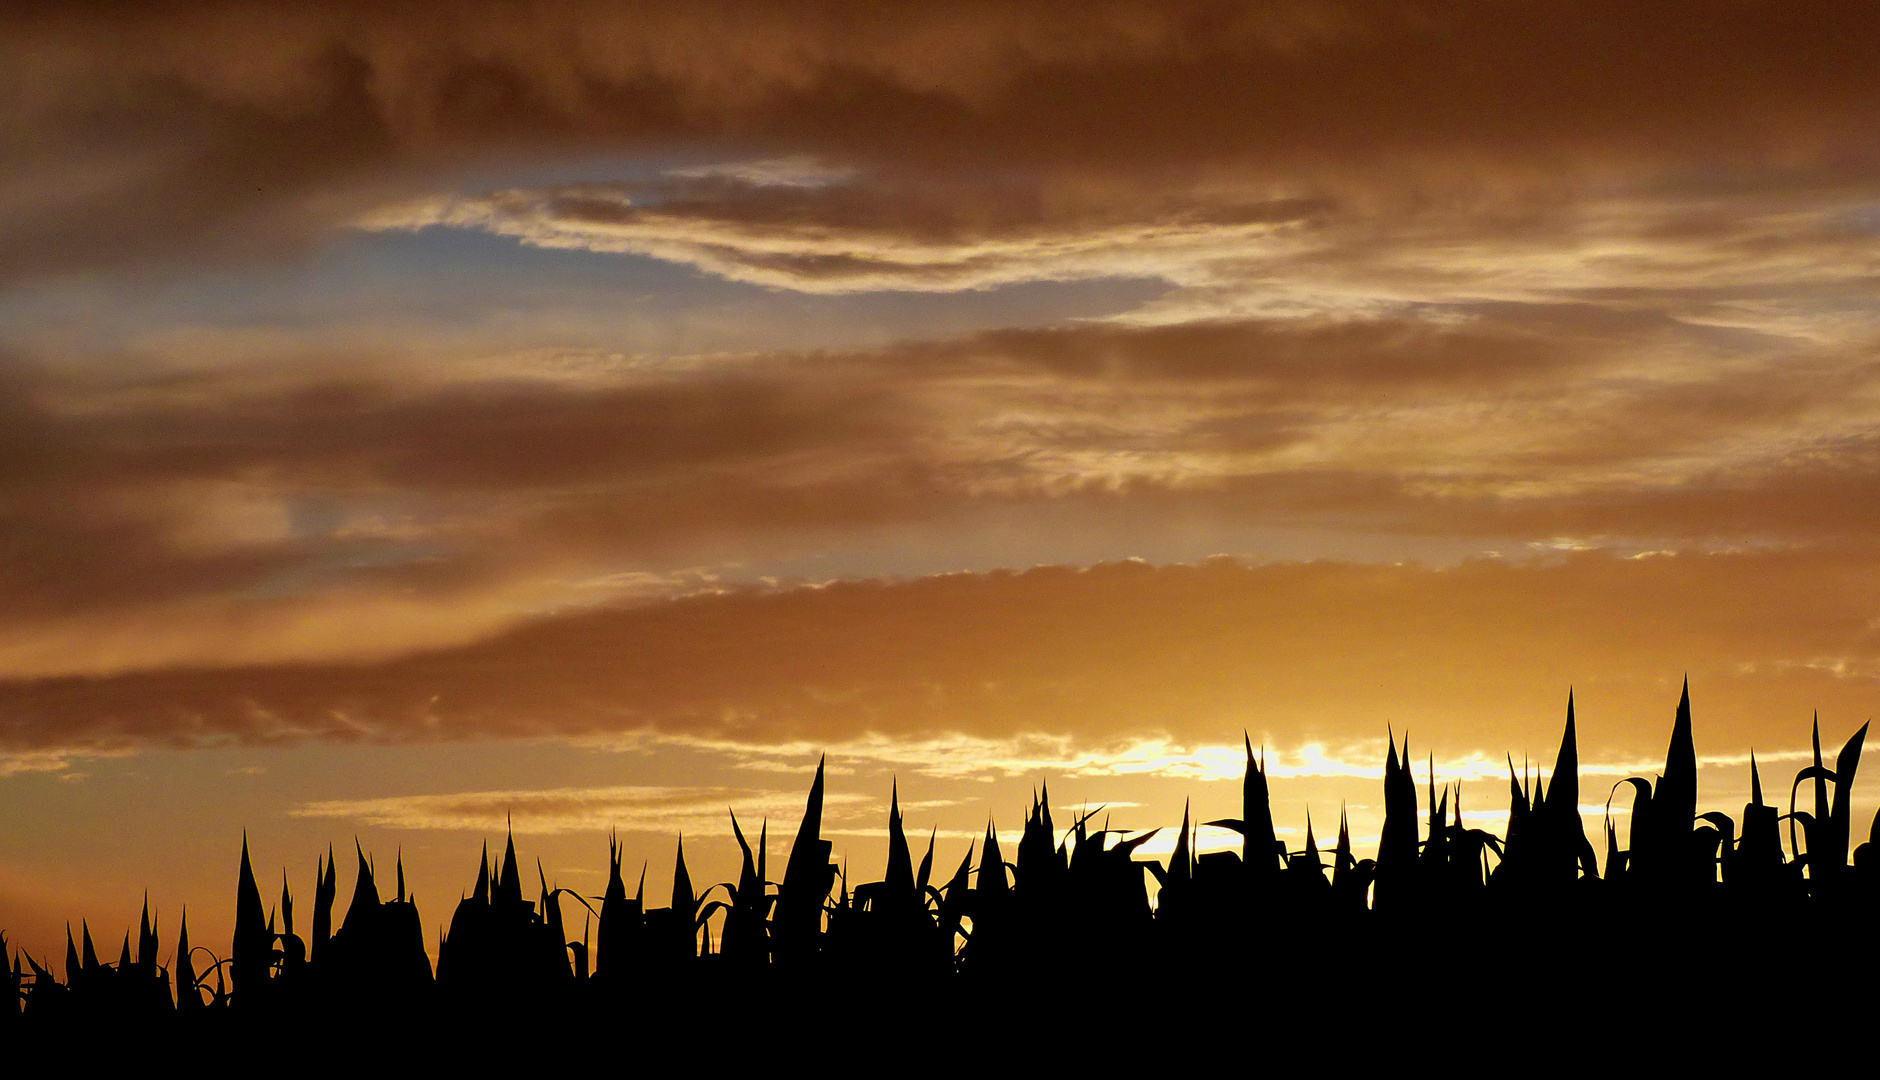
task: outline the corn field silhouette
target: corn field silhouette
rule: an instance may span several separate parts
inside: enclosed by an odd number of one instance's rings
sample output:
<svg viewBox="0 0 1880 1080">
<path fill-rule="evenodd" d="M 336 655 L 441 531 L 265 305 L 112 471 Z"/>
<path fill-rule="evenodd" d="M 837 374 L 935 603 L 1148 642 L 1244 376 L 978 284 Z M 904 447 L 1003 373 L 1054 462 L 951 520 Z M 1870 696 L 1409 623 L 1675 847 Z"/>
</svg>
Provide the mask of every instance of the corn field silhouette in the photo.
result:
<svg viewBox="0 0 1880 1080">
<path fill-rule="evenodd" d="M 1096 1061 L 1132 1040 L 1152 1039 L 1143 998 L 1185 1002 L 1191 1016 L 1257 1040 L 1285 1040 L 1282 1023 L 1343 1032 L 1315 1055 L 1397 1052 L 1409 1039 L 1460 1054 L 1481 1046 L 1553 1048 L 1563 1065 L 1594 1066 L 1643 1047 L 1675 1045 L 1726 1062 L 1785 1046 L 1811 1067 L 1858 1052 L 1851 1033 L 1872 1021 L 1880 887 L 1880 814 L 1852 853 L 1851 795 L 1867 730 L 1864 724 L 1827 762 L 1816 723 L 1814 760 L 1770 801 L 1752 755 L 1750 801 L 1739 816 L 1697 812 L 1697 767 L 1687 686 L 1678 706 L 1662 775 L 1621 780 L 1608 802 L 1631 800 L 1629 829 L 1598 824 L 1601 860 L 1583 822 L 1572 699 L 1549 781 L 1510 774 L 1505 834 L 1462 826 L 1459 789 L 1428 783 L 1421 811 L 1408 742 L 1391 739 L 1383 777 L 1385 820 L 1374 857 L 1358 857 L 1342 814 L 1328 857 L 1308 820 L 1303 848 L 1289 851 L 1274 831 L 1263 758 L 1248 742 L 1241 817 L 1202 823 L 1238 831 L 1242 850 L 1198 854 L 1186 813 L 1167 863 L 1136 854 L 1156 832 L 1120 833 L 1082 813 L 1060 832 L 1045 794 L 1035 795 L 1010 858 L 992 828 L 950 873 L 934 866 L 933 841 L 916 864 L 895 794 L 888 814 L 888 861 L 881 879 L 851 885 L 821 835 L 824 776 L 820 763 L 780 879 L 772 879 L 767 823 L 752 840 L 733 814 L 729 823 L 742 855 L 738 880 L 696 890 L 680 842 L 670 896 L 653 907 L 640 880 L 630 888 L 614 844 L 605 894 L 592 898 L 526 878 L 512 839 L 494 864 L 487 849 L 431 963 L 400 860 L 388 901 L 372 860 L 356 847 L 357 883 L 337 925 L 335 857 L 322 857 L 304 931 L 285 883 L 276 906 L 266 906 L 244 842 L 236 889 L 236 928 L 226 956 L 190 941 L 186 913 L 167 951 L 147 910 L 112 962 L 101 960 L 88 925 L 68 937 L 62 967 L 13 949 L 0 1026 L 11 1046 L 39 1034 L 177 1030 L 258 1039 L 320 1022 L 436 1038 L 465 1057 L 472 1049 L 438 1034 L 484 1024 L 625 1024 L 649 1038 L 704 1041 L 699 1054 L 732 1054 L 735 1031 L 784 1053 L 810 1053 L 837 1022 L 852 1021 L 847 1046 L 886 1047 L 914 1022 L 924 1040 L 950 1019 L 988 1026 L 979 1052 L 956 1039 L 949 1054 L 988 1053 L 1012 1037 Z"/>
</svg>

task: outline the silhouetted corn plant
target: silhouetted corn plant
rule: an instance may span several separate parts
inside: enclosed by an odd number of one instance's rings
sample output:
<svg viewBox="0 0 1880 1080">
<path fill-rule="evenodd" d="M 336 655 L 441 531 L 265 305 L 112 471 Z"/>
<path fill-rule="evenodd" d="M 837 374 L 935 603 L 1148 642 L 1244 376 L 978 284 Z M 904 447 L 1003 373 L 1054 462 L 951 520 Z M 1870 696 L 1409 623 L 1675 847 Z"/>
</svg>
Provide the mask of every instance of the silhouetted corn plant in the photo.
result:
<svg viewBox="0 0 1880 1080">
<path fill-rule="evenodd" d="M 996 993 L 1042 975 L 1089 978 L 1219 962 L 1234 971 L 1242 993 L 1263 993 L 1321 960 L 1340 973 L 1359 969 L 1390 939 L 1518 928 L 1541 932 L 1557 950 L 1722 941 L 1732 930 L 1810 912 L 1830 926 L 1850 926 L 1880 902 L 1880 814 L 1848 865 L 1852 791 L 1868 727 L 1858 729 L 1827 768 L 1815 726 L 1814 759 L 1793 781 L 1786 857 L 1777 809 L 1766 802 L 1755 755 L 1741 825 L 1722 812 L 1697 813 L 1697 775 L 1688 685 L 1682 690 L 1662 775 L 1624 779 L 1636 799 L 1627 848 L 1607 813 L 1604 878 L 1582 825 L 1573 695 L 1552 772 L 1537 778 L 1509 763 L 1509 819 L 1503 836 L 1465 825 L 1461 784 L 1438 786 L 1431 756 L 1421 809 L 1405 740 L 1390 732 L 1384 771 L 1384 822 L 1375 859 L 1357 857 L 1343 806 L 1328 867 L 1308 810 L 1302 846 L 1288 852 L 1274 829 L 1265 759 L 1246 746 L 1241 817 L 1206 822 L 1241 834 L 1240 851 L 1201 851 L 1187 806 L 1166 864 L 1135 855 L 1160 829 L 1124 834 L 1086 809 L 1060 838 L 1045 786 L 1034 793 L 1012 864 L 989 821 L 975 871 L 972 845 L 943 885 L 933 882 L 936 832 L 916 864 L 894 785 L 888 810 L 886 864 L 879 879 L 853 885 L 820 834 L 825 770 L 819 762 L 781 884 L 767 880 L 768 821 L 754 847 L 731 815 L 740 861 L 737 879 L 696 893 L 679 840 L 669 906 L 647 909 L 644 867 L 632 898 L 625 889 L 618 838 L 610 838 L 607 885 L 598 903 L 553 885 L 537 860 L 537 901 L 525 900 L 512 834 L 494 871 L 487 846 L 441 940 L 434 979 L 400 856 L 392 900 L 381 899 L 372 861 L 357 843 L 355 887 L 342 924 L 332 930 L 337 883 L 332 850 L 317 860 L 310 941 L 297 936 L 294 901 L 284 876 L 278 906 L 265 911 L 245 839 L 237 872 L 234 940 L 227 961 L 190 944 L 185 914 L 168 969 L 146 898 L 135 937 L 125 933 L 115 963 L 102 962 L 87 921 L 67 932 L 62 981 L 36 958 L 15 950 L 0 1011 L 0 1034 L 85 1016 L 157 1022 L 361 1012 L 383 1015 L 423 1008 L 548 1011 L 589 1001 L 667 1009 L 734 972 L 735 986 L 777 976 L 807 985 L 918 989 L 958 985 Z M 1567 994 L 1573 963 L 1554 963 L 1534 994 Z M 571 895 L 587 909 L 581 940 L 571 939 L 561 902 Z M 1812 784 L 1812 810 L 1798 806 L 1802 784 Z"/>
<path fill-rule="evenodd" d="M 1822 897 L 1833 895 L 1842 883 L 1847 868 L 1848 844 L 1851 833 L 1851 792 L 1868 728 L 1866 723 L 1849 739 L 1837 756 L 1834 770 L 1824 768 L 1821 751 L 1819 719 L 1817 715 L 1812 730 L 1813 764 L 1797 773 L 1791 792 L 1790 828 L 1792 862 L 1798 866 L 1806 866 L 1810 893 Z M 1813 814 L 1795 809 L 1796 793 L 1805 780 L 1813 780 L 1814 809 Z M 1803 826 L 1806 850 L 1796 851 L 1794 830 L 1797 822 Z M 1827 788 L 1834 784 L 1832 800 Z"/>
</svg>

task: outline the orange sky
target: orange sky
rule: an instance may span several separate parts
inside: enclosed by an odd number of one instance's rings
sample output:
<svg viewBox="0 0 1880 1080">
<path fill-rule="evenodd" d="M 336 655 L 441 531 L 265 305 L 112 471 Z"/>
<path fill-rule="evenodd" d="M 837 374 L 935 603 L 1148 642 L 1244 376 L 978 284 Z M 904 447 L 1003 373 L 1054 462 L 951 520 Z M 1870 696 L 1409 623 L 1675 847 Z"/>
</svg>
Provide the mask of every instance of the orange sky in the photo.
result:
<svg viewBox="0 0 1880 1080">
<path fill-rule="evenodd" d="M 1388 724 L 1492 811 L 1504 753 L 1550 761 L 1569 686 L 1577 692 L 1583 759 L 1615 778 L 1660 757 L 1680 679 L 1690 675 L 1709 799 L 1741 802 L 1747 751 L 1788 765 L 1817 709 L 1834 745 L 1871 713 L 1880 661 L 1879 95 L 1870 56 L 1880 14 L 1865 4 L 1512 3 L 381 4 L 331 3 L 15 4 L 0 21 L 0 613 L 0 927 L 42 952 L 80 915 L 113 940 L 142 893 L 222 935 L 242 829 L 264 864 L 307 875 L 318 852 L 359 832 L 385 862 L 401 844 L 435 923 L 506 810 L 567 884 L 587 889 L 612 826 L 662 874 L 681 828 L 703 881 L 731 872 L 723 809 L 793 820 L 817 750 L 828 749 L 860 881 L 873 874 L 891 781 L 955 860 L 989 813 L 1015 827 L 1034 782 L 1150 827 L 1178 820 L 1182 799 L 1230 803 L 1243 730 L 1274 755 L 1280 819 L 1332 823 L 1343 798 L 1362 832 Z"/>
</svg>

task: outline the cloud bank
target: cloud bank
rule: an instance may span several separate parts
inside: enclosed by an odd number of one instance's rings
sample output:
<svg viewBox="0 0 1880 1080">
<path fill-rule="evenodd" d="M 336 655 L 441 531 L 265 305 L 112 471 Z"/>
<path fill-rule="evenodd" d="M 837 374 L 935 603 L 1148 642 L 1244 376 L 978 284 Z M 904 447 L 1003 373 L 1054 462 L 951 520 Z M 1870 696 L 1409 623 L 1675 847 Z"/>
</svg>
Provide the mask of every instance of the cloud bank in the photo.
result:
<svg viewBox="0 0 1880 1080">
<path fill-rule="evenodd" d="M 1199 206 L 1270 208 L 1303 197 L 1425 209 L 1500 206 L 1504 233 L 1529 226 L 1520 210 L 1622 180 L 1702 192 L 1708 178 L 1745 169 L 1773 187 L 1871 185 L 1876 96 L 1867 49 L 1877 16 L 1862 4 L 1397 3 L 938 3 L 891 10 L 873 4 L 740 2 L 698 7 L 566 0 L 403 7 L 345 0 L 273 3 L 10 5 L 1 39 L 10 109 L 0 135 L 16 163 L 0 201 L 7 278 L 214 252 L 249 256 L 303 246 L 335 223 L 432 187 L 441 176 L 503 162 L 689 149 L 708 158 L 810 159 L 884 180 L 885 185 L 805 223 L 863 225 L 894 212 L 936 237 L 1081 220 L 1086 231 L 1124 236 L 1150 222 L 1213 221 Z M 949 208 L 931 196 L 892 212 L 879 192 L 955 192 L 990 174 L 1016 177 Z M 1152 214 L 1150 192 L 1173 187 L 1218 193 Z M 793 203 L 773 198 L 763 217 L 789 217 Z"/>
<path fill-rule="evenodd" d="M 1161 733 L 1188 744 L 1232 742 L 1241 729 L 1274 746 L 1369 744 L 1384 726 L 1440 734 L 1445 757 L 1555 743 L 1567 686 L 1577 686 L 1584 753 L 1647 758 L 1661 750 L 1682 672 L 1690 672 L 1707 745 L 1791 747 L 1804 736 L 1803 701 L 1836 723 L 1865 709 L 1880 669 L 1870 557 L 1814 551 L 1626 559 L 1583 553 L 1548 563 L 1469 562 L 1450 569 L 1332 564 L 1246 566 L 1226 560 L 1182 568 L 1128 564 L 712 595 L 546 618 L 476 644 L 373 663 L 172 670 L 110 677 L 41 679 L 0 685 L 1 738 L 15 751 L 77 746 L 279 744 L 311 739 L 402 743 L 471 738 L 549 738 L 593 742 L 631 732 L 733 743 L 827 746 L 877 735 L 903 740 L 1059 734 L 1086 748 Z"/>
<path fill-rule="evenodd" d="M 1875 530 L 1880 374 L 1868 345 L 1817 342 L 1593 305 L 1481 304 L 1464 315 L 1245 320 L 999 331 L 856 352 L 752 355 L 595 370 L 578 378 L 352 359 L 225 368 L 75 367 L 21 359 L 0 367 L 0 521 L 0 670 L 16 678 L 188 666 L 371 659 L 474 641 L 545 612 L 730 587 L 811 551 L 856 550 L 908 530 L 971 530 L 989 514 L 1036 542 L 1101 523 L 1124 553 L 1149 551 L 1195 527 L 1224 532 L 1267 525 L 1439 540 L 1514 557 L 1565 548 L 1708 551 L 1733 546 L 1864 548 Z"/>
</svg>

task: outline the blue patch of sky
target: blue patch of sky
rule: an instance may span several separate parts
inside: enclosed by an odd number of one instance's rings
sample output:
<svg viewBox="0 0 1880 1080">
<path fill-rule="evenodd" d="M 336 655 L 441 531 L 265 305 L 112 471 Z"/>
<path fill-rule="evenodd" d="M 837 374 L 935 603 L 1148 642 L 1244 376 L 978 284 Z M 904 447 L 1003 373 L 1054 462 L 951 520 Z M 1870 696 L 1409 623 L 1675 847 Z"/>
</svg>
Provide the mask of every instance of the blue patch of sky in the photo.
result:
<svg viewBox="0 0 1880 1080">
<path fill-rule="evenodd" d="M 414 231 L 336 231 L 321 247 L 267 264 L 47 281 L 0 292 L 0 348 L 52 356 L 112 353 L 169 331 L 210 329 L 305 334 L 305 348 L 317 350 L 322 338 L 381 332 L 391 342 L 428 338 L 446 347 L 477 348 L 481 336 L 494 348 L 584 347 L 649 355 L 870 347 L 894 340 L 942 337 L 1004 327 L 1041 326 L 1116 315 L 1155 301 L 1173 288 L 1161 279 L 1136 278 L 1033 282 L 951 293 L 885 291 L 842 295 L 804 294 L 717 278 L 690 267 L 639 255 L 535 247 L 478 230 L 435 227 Z M 493 162 L 440 179 L 439 189 L 475 195 L 501 189 L 607 183 L 643 186 L 682 170 L 748 165 L 777 159 L 760 148 L 692 144 L 631 158 L 600 155 L 539 162 Z"/>
<path fill-rule="evenodd" d="M 1870 236 L 1880 235 L 1880 205 L 1866 205 L 1845 210 L 1837 216 L 1836 223 L 1845 230 L 1859 235 Z"/>
<path fill-rule="evenodd" d="M 1169 291 L 1162 281 L 1134 279 L 1028 283 L 957 293 L 891 292 L 830 296 L 793 293 L 717 278 L 687 267 L 643 256 L 540 248 L 474 230 L 435 227 L 409 232 L 345 232 L 304 262 L 186 274 L 166 280 L 66 281 L 0 295 L 0 342 L 24 348 L 48 338 L 74 347 L 110 350 L 168 330 L 209 328 L 304 333 L 315 348 L 322 336 L 388 327 L 394 337 L 437 335 L 467 345 L 484 329 L 502 348 L 585 345 L 654 354 L 781 349 L 865 347 L 896 339 L 944 336 L 1006 326 L 1034 326 L 1110 316 L 1149 302 Z"/>
<path fill-rule="evenodd" d="M 304 498 L 290 500 L 286 508 L 290 536 L 297 542 L 312 542 L 308 558 L 251 583 L 238 594 L 245 600 L 265 600 L 317 592 L 353 574 L 445 558 L 449 552 L 439 544 L 386 538 L 341 538 L 336 534 L 359 518 L 372 516 L 376 512 L 392 511 L 393 516 L 409 515 L 414 508 L 393 497 L 347 504 L 334 499 Z"/>
</svg>

